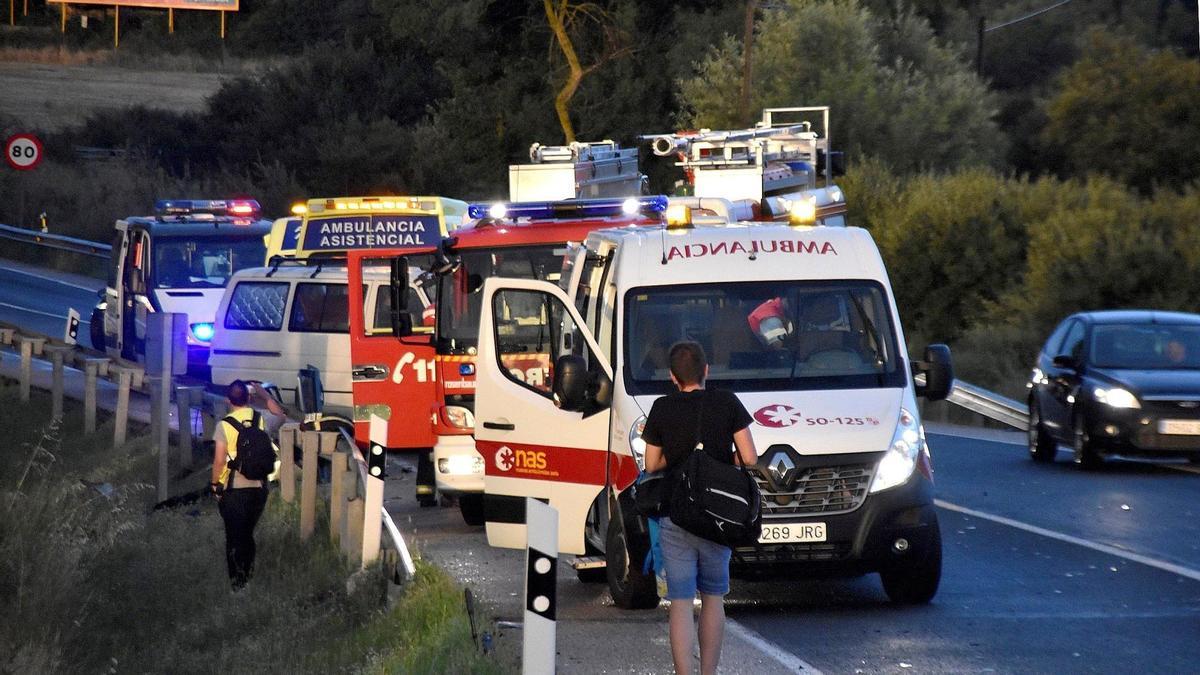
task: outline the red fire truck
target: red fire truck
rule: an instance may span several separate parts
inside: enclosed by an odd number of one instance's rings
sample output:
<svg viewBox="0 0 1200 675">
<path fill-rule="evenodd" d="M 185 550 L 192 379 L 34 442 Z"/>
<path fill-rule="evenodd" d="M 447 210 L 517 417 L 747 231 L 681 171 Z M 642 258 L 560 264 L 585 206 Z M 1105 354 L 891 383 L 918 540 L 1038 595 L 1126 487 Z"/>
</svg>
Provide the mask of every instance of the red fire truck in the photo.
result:
<svg viewBox="0 0 1200 675">
<path fill-rule="evenodd" d="M 532 279 L 568 284 L 564 269 L 572 245 L 580 244 L 595 229 L 660 223 L 669 201 L 663 196 L 640 197 L 499 204 L 471 204 L 470 215 L 478 219 L 473 226 L 462 229 L 448 241 L 448 251 L 458 264 L 454 270 L 439 277 L 435 345 L 439 367 L 436 385 L 439 402 L 434 417 L 434 456 L 438 492 L 457 496 L 465 522 L 483 525 L 483 460 L 474 448 L 474 416 L 475 360 L 483 280 L 493 277 Z M 504 364 L 514 376 L 536 387 L 549 389 L 550 362 L 541 355 L 507 354 Z M 527 325 L 540 324 L 539 306 L 523 307 L 514 305 L 498 309 L 505 330 L 519 335 Z"/>
</svg>

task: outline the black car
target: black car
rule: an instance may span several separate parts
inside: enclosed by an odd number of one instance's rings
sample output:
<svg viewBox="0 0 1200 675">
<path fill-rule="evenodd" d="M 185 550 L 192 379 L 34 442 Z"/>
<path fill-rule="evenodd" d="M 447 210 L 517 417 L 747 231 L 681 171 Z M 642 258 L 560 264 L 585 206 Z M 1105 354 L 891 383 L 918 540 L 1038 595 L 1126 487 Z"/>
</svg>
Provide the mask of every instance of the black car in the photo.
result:
<svg viewBox="0 0 1200 675">
<path fill-rule="evenodd" d="M 1106 456 L 1159 457 L 1184 457 L 1193 462 L 1200 462 L 1200 315 L 1146 310 L 1084 312 L 1068 317 L 1054 330 L 1040 352 L 1029 385 L 1029 450 L 1033 460 L 1053 462 L 1059 442 L 1072 446 L 1075 464 L 1090 468 L 1099 465 Z"/>
</svg>

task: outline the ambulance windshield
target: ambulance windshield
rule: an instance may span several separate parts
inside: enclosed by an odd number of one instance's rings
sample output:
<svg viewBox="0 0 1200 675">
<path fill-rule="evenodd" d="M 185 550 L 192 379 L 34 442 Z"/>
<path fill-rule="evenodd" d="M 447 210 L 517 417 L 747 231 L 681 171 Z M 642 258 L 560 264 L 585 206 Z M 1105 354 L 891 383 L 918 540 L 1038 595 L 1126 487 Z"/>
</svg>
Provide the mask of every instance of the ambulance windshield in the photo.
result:
<svg viewBox="0 0 1200 675">
<path fill-rule="evenodd" d="M 454 273 L 442 277 L 439 281 L 437 323 L 437 345 L 441 353 L 464 353 L 476 347 L 479 328 L 483 281 L 491 277 L 543 280 L 557 283 L 561 277 L 565 254 L 564 244 L 555 242 L 534 246 L 468 250 L 460 251 L 460 265 Z M 516 320 L 521 317 L 503 317 Z"/>
<path fill-rule="evenodd" d="M 243 237 L 226 236 L 216 237 L 182 237 L 156 236 L 153 243 L 154 249 L 153 282 L 156 287 L 166 289 L 186 289 L 223 288 L 233 273 L 241 269 L 261 265 L 265 254 L 265 247 L 260 233 Z"/>
<path fill-rule="evenodd" d="M 898 354 L 886 294 L 880 284 L 869 281 L 790 281 L 635 288 L 626 297 L 625 375 L 635 393 L 665 393 L 673 390 L 669 375 L 668 352 L 673 343 L 687 339 L 702 344 L 710 364 L 709 382 L 737 391 L 901 387 L 906 382 L 903 360 Z"/>
</svg>

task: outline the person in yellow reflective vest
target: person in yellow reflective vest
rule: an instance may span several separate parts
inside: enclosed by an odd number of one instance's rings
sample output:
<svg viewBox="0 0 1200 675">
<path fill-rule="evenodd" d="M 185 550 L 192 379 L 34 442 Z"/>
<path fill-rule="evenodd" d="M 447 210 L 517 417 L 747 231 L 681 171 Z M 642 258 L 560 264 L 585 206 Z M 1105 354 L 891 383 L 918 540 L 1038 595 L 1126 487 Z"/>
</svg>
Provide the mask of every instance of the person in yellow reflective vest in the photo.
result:
<svg viewBox="0 0 1200 675">
<path fill-rule="evenodd" d="M 257 411 L 251 402 L 262 404 L 270 415 L 285 418 L 286 414 L 282 407 L 259 386 L 236 380 L 228 386 L 226 394 L 230 409 L 227 417 L 237 420 L 239 427 L 232 425 L 224 418 L 217 423 L 214 432 L 214 453 L 211 488 L 218 501 L 219 510 L 225 525 L 225 544 L 228 573 L 232 586 L 236 591 L 244 586 L 252 575 L 256 550 L 253 532 L 264 510 L 268 493 L 268 483 L 277 477 L 279 463 L 277 459 L 275 470 L 267 480 L 252 480 L 231 469 L 227 464 L 237 456 L 237 439 L 240 426 L 252 420 Z M 266 430 L 266 415 L 259 415 L 259 426 Z"/>
</svg>

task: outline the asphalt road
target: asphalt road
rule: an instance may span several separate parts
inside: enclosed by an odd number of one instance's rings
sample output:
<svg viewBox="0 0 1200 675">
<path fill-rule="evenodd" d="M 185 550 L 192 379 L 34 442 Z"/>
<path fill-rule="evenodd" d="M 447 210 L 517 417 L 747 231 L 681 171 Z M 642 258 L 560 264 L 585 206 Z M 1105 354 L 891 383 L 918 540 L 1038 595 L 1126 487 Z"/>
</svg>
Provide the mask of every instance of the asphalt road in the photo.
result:
<svg viewBox="0 0 1200 675">
<path fill-rule="evenodd" d="M 1200 533 L 1196 520 L 1200 477 L 1187 465 L 1168 467 L 1120 462 L 1093 473 L 1076 470 L 1064 450 L 1058 463 L 1048 466 L 1030 462 L 1018 434 L 1002 434 L 1008 442 L 965 437 L 931 432 L 945 554 L 942 587 L 930 606 L 898 607 L 889 604 L 876 575 L 844 580 L 734 581 L 726 612 L 732 621 L 721 672 L 928 673 L 1194 673 L 1200 663 Z M 559 671 L 564 672 L 670 672 L 665 606 L 645 612 L 627 612 L 614 608 L 604 586 L 576 582 L 564 555 L 559 572 Z M 397 473 L 389 483 L 389 507 L 418 550 L 471 586 L 504 619 L 521 621 L 519 598 L 524 561 L 521 552 L 489 549 L 480 529 L 464 526 L 455 509 L 418 509 L 412 506 L 411 475 Z M 519 631 L 500 638 L 510 646 L 521 639 Z"/>
<path fill-rule="evenodd" d="M 1018 434 L 930 433 L 945 554 L 942 588 L 929 606 L 905 608 L 890 605 L 875 575 L 850 580 L 735 582 L 727 605 L 731 624 L 722 671 L 729 673 L 809 672 L 844 673 L 1040 673 L 1195 672 L 1200 661 L 1200 481 L 1196 466 L 1112 462 L 1096 472 L 1077 471 L 1064 448 L 1054 465 L 1031 463 Z M 643 613 L 615 609 L 603 585 L 579 584 L 564 557 L 559 570 L 559 670 L 565 673 L 622 672 L 670 672 L 663 607 Z M 500 618 L 519 622 L 523 553 L 488 548 L 481 530 L 463 525 L 455 508 L 419 509 L 413 505 L 411 475 L 400 470 L 407 460 L 397 457 L 388 483 L 389 507 L 417 550 L 467 583 Z M 0 319 L 53 335 L 61 332 L 67 307 L 77 307 L 86 323 L 100 282 L 0 260 Z M 501 648 L 519 651 L 520 631 L 494 627 Z"/>
<path fill-rule="evenodd" d="M 80 313 L 80 328 L 79 343 L 91 347 L 89 335 L 91 311 L 98 301 L 97 291 L 105 286 L 103 281 L 73 274 L 43 269 L 27 264 L 0 259 L 0 321 L 8 322 L 45 335 L 60 337 L 64 332 L 67 310 L 73 307 Z"/>
</svg>

